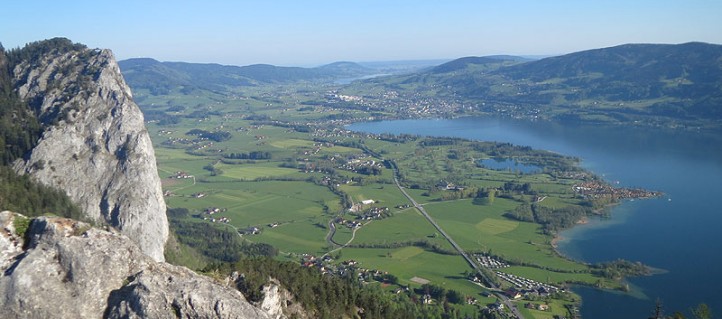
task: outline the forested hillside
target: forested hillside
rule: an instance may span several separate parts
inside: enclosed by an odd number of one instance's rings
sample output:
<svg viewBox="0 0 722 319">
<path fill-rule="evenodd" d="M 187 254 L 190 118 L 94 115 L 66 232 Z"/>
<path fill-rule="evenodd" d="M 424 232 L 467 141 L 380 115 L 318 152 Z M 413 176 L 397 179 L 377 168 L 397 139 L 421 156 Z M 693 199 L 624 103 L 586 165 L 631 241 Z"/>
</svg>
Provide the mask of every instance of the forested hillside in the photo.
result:
<svg viewBox="0 0 722 319">
<path fill-rule="evenodd" d="M 716 126 L 722 116 L 722 45 L 692 42 L 676 45 L 650 44 L 631 44 L 579 52 L 532 61 L 502 57 L 468 57 L 455 60 L 427 71 L 410 75 L 381 78 L 354 84 L 348 91 L 368 97 L 381 90 L 413 98 L 431 98 L 473 105 L 477 111 L 499 115 L 581 121 L 627 123 L 638 122 L 655 125 L 676 126 Z"/>
<path fill-rule="evenodd" d="M 215 64 L 209 64 L 178 62 L 161 62 L 148 58 L 121 60 L 119 64 L 126 80 L 134 90 L 148 90 L 151 95 L 161 95 L 176 91 L 187 94 L 197 90 L 209 90 L 217 93 L 231 91 L 238 87 L 268 84 L 279 84 L 303 81 L 312 82 L 329 82 L 337 79 L 352 78 L 372 74 L 377 71 L 351 62 L 339 62 L 312 68 L 290 67 L 283 67 L 264 64 L 257 64 L 246 66 L 234 66 Z"/>
<path fill-rule="evenodd" d="M 35 114 L 24 101 L 21 101 L 14 90 L 11 71 L 14 65 L 38 55 L 47 50 L 62 50 L 68 45 L 72 46 L 72 42 L 54 41 L 56 42 L 33 43 L 22 49 L 11 50 L 7 53 L 0 44 L 0 196 L 0 210 L 10 210 L 32 216 L 36 216 L 49 213 L 79 219 L 80 211 L 63 192 L 40 184 L 25 176 L 18 176 L 10 166 L 17 159 L 23 156 L 35 146 L 40 134 L 40 124 Z"/>
</svg>

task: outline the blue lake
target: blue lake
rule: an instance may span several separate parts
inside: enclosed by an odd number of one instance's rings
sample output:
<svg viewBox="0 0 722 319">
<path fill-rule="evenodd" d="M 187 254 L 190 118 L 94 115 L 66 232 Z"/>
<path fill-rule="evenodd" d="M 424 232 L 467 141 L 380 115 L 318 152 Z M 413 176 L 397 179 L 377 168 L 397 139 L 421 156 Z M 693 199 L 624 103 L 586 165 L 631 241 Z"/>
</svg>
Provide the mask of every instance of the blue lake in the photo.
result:
<svg viewBox="0 0 722 319">
<path fill-rule="evenodd" d="M 497 158 L 491 158 L 478 161 L 481 167 L 490 169 L 494 170 L 507 171 L 520 172 L 526 174 L 535 173 L 541 171 L 540 167 L 534 165 L 526 164 L 521 163 L 514 159 L 504 158 L 505 159 Z"/>
<path fill-rule="evenodd" d="M 722 271 L 718 270 L 722 264 L 722 210 L 718 201 L 722 198 L 722 133 L 717 134 L 634 127 L 587 125 L 521 121 L 492 118 L 462 118 L 446 120 L 407 120 L 357 123 L 347 127 L 352 130 L 375 133 L 402 133 L 437 136 L 451 136 L 479 140 L 505 142 L 576 156 L 582 159 L 582 166 L 621 186 L 640 187 L 665 192 L 664 198 L 625 202 L 613 208 L 609 219 L 597 219 L 563 232 L 559 248 L 566 256 L 587 262 L 609 261 L 620 258 L 641 262 L 666 271 L 658 275 L 629 279 L 633 293 L 606 292 L 584 287 L 574 287 L 583 298 L 582 315 L 586 319 L 609 318 L 648 318 L 657 300 L 661 301 L 668 315 L 677 310 L 689 314 L 688 309 L 700 303 L 707 303 L 715 313 L 722 313 Z"/>
</svg>

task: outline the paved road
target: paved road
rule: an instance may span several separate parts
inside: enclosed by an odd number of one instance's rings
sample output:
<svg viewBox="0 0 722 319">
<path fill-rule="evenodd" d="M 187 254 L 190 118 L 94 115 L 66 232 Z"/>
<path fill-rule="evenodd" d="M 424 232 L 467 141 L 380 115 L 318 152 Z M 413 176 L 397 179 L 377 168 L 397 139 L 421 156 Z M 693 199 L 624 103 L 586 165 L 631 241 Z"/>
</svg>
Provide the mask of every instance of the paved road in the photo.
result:
<svg viewBox="0 0 722 319">
<path fill-rule="evenodd" d="M 499 291 L 498 287 L 482 272 L 482 268 L 439 226 L 420 204 L 417 203 L 405 190 L 400 184 L 398 180 L 399 172 L 397 164 L 390 160 L 386 160 L 379 154 L 368 149 L 367 147 L 363 146 L 362 149 L 373 156 L 383 161 L 391 167 L 394 173 L 394 181 L 397 187 L 404 195 L 424 216 L 464 258 L 490 286 L 493 294 L 504 303 L 504 304 L 512 313 L 517 319 L 524 319 L 524 318 L 509 298 Z"/>
<path fill-rule="evenodd" d="M 333 238 L 336 232 L 336 227 L 334 222 L 332 221 L 335 219 L 331 219 L 329 222 L 329 232 L 327 233 L 326 240 L 327 243 L 339 246 L 343 246 L 342 244 L 335 242 Z"/>
<path fill-rule="evenodd" d="M 448 235 L 435 221 L 426 211 L 424 207 L 417 203 L 405 190 L 400 184 L 396 176 L 394 177 L 394 181 L 397 187 L 413 205 L 417 209 L 422 213 L 422 214 L 442 235 L 462 256 L 477 272 L 481 276 L 482 276 L 492 289 L 498 289 L 493 283 L 482 271 L 481 267 Z M 493 292 L 495 296 L 501 300 L 507 308 L 511 310 L 514 316 L 519 319 L 523 319 L 523 317 L 516 307 L 506 296 L 499 292 Z M 397 173 L 396 169 L 394 173 Z"/>
</svg>

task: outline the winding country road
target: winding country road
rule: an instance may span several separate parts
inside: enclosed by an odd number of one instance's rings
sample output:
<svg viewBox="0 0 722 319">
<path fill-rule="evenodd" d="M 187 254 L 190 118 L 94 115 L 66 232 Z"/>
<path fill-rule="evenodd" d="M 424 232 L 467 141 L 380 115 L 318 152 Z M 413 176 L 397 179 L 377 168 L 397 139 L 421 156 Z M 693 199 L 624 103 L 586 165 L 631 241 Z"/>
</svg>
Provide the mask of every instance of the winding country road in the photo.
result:
<svg viewBox="0 0 722 319">
<path fill-rule="evenodd" d="M 329 232 L 326 238 L 327 243 L 339 246 L 321 256 L 324 257 L 337 251 L 348 246 L 355 238 L 356 231 L 361 228 L 354 228 L 352 231 L 352 235 L 350 239 L 344 244 L 340 244 L 333 240 L 334 234 L 335 236 L 336 228 L 335 224 L 332 219 L 329 223 Z M 369 221 L 361 226 L 366 226 L 373 221 Z"/>
</svg>

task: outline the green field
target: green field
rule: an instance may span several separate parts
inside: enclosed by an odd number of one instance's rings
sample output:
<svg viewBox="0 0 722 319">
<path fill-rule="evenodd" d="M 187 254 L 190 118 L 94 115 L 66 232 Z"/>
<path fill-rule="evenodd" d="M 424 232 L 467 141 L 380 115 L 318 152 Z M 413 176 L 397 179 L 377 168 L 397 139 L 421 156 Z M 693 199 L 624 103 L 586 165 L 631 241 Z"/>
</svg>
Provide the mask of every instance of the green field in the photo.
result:
<svg viewBox="0 0 722 319">
<path fill-rule="evenodd" d="M 229 165 L 220 163 L 214 166 L 222 170 L 222 176 L 228 177 L 240 180 L 252 180 L 260 178 L 278 177 L 282 176 L 297 175 L 298 171 L 297 169 L 285 168 L 277 167 L 277 165 L 271 164 L 260 164 L 238 165 Z"/>
<path fill-rule="evenodd" d="M 475 284 L 467 280 L 464 274 L 472 270 L 461 257 L 454 255 L 445 255 L 429 252 L 413 247 L 405 247 L 393 249 L 363 249 L 347 248 L 342 251 L 343 259 L 353 259 L 359 262 L 361 267 L 389 272 L 398 276 L 400 284 L 420 287 L 419 283 L 413 282 L 412 278 L 417 277 L 428 280 L 430 283 L 450 289 L 454 289 L 469 295 L 478 296 L 482 289 Z"/>
<path fill-rule="evenodd" d="M 375 221 L 370 224 L 359 229 L 356 233 L 354 244 L 379 244 L 386 243 L 403 242 L 415 240 L 426 240 L 433 243 L 436 243 L 445 248 L 451 249 L 450 244 L 438 234 L 435 228 L 415 209 L 407 209 L 403 211 L 395 214 L 391 217 L 381 220 Z"/>
<path fill-rule="evenodd" d="M 518 203 L 504 199 L 496 199 L 492 205 L 474 205 L 470 200 L 438 203 L 426 205 L 426 209 L 437 222 L 450 234 L 459 245 L 470 251 L 490 252 L 507 260 L 532 264 L 542 267 L 567 271 L 582 271 L 588 269 L 584 265 L 559 257 L 553 249 L 548 236 L 541 234 L 540 226 L 532 223 L 512 221 L 503 216 L 505 212 L 513 209 Z"/>
<path fill-rule="evenodd" d="M 395 173 L 385 166 L 378 175 L 365 175 L 340 165 L 354 160 L 382 162 L 382 157 L 397 164 L 402 186 L 465 251 L 488 253 L 520 266 L 505 268 L 506 272 L 543 282 L 559 283 L 573 282 L 614 287 L 615 283 L 592 276 L 587 266 L 559 257 L 551 245 L 551 237 L 543 233 L 540 224 L 512 220 L 503 215 L 524 203 L 536 200 L 537 194 L 545 197 L 540 206 L 558 208 L 580 204 L 571 187 L 577 180 L 558 178 L 550 173 L 526 174 L 510 171 L 499 171 L 477 167 L 475 160 L 491 157 L 485 152 L 492 144 L 458 140 L 424 144 L 428 139 L 412 137 L 396 140 L 381 140 L 338 130 L 322 121 L 328 115 L 356 118 L 368 118 L 366 111 L 334 109 L 315 106 L 314 111 L 297 111 L 299 101 L 311 101 L 315 97 L 304 94 L 278 94 L 276 89 L 248 88 L 241 100 L 216 95 L 148 97 L 143 106 L 144 110 L 162 111 L 173 106 L 184 106 L 185 110 L 172 113 L 182 118 L 179 123 L 170 125 L 148 124 L 164 189 L 172 194 L 165 198 L 169 208 L 188 208 L 192 214 L 200 214 L 205 208 L 218 207 L 225 211 L 207 217 L 231 219 L 226 227 L 235 231 L 253 227 L 261 228 L 260 234 L 242 236 L 247 241 L 271 244 L 280 251 L 279 259 L 299 261 L 302 254 L 323 255 L 331 252 L 337 262 L 356 259 L 362 268 L 388 272 L 398 277 L 400 285 L 420 286 L 419 279 L 478 298 L 481 305 L 492 303 L 496 299 L 482 297 L 483 288 L 467 280 L 472 269 L 416 208 L 396 208 L 410 203 L 393 182 Z M 375 203 L 361 208 L 389 207 L 389 214 L 381 219 L 367 220 L 356 231 L 337 223 L 333 242 L 349 245 L 343 248 L 326 241 L 330 222 L 338 218 L 353 220 L 358 213 L 350 213 L 342 205 L 345 196 L 350 204 L 373 199 Z M 511 193 L 483 205 L 468 197 L 449 199 L 456 191 L 444 189 L 449 182 L 468 190 L 501 189 L 506 183 L 527 184 L 534 194 Z M 195 128 L 230 132 L 230 139 L 220 141 L 200 140 L 185 134 Z M 552 312 L 522 309 L 527 318 L 550 318 L 555 314 L 564 315 L 563 302 L 551 300 Z M 548 162 L 567 161 L 551 155 L 524 151 L 515 156 L 527 156 L 532 160 L 540 158 Z M 267 155 L 263 160 L 240 159 L 229 154 L 246 154 L 259 151 Z M 189 260 L 198 253 L 178 248 L 176 260 Z M 315 121 L 322 124 L 295 130 L 295 126 Z M 183 179 L 169 178 L 181 171 L 194 177 Z M 192 115 L 197 111 L 209 112 L 207 116 Z M 507 145 L 495 152 L 509 152 Z"/>
</svg>

